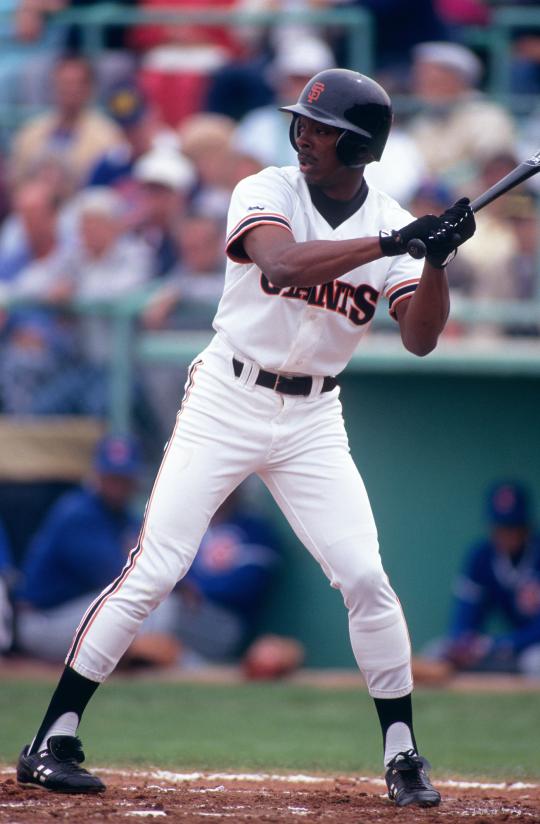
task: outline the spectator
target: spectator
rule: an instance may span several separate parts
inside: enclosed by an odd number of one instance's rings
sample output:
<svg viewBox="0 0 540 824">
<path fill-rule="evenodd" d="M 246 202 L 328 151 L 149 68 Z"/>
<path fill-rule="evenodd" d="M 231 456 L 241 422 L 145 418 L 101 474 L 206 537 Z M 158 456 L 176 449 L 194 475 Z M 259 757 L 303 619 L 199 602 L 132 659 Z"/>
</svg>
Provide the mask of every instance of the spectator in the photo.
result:
<svg viewBox="0 0 540 824">
<path fill-rule="evenodd" d="M 472 248 L 461 257 L 472 267 L 473 277 L 473 296 L 482 299 L 515 300 L 529 300 L 535 297 L 538 285 L 537 266 L 538 242 L 538 208 L 535 198 L 525 188 L 518 193 L 510 194 L 501 199 L 500 208 L 487 212 L 477 224 L 478 236 Z M 493 256 L 491 268 L 485 256 L 489 251 Z"/>
<path fill-rule="evenodd" d="M 191 200 L 192 207 L 199 213 L 209 214 L 220 219 L 226 219 L 231 190 L 231 157 L 233 136 L 235 128 L 234 121 L 224 115 L 201 113 L 186 119 L 179 128 L 182 151 L 192 162 L 196 170 L 198 183 Z"/>
<path fill-rule="evenodd" d="M 133 174 L 140 187 L 140 204 L 136 227 L 139 236 L 143 238 L 154 252 L 154 277 L 160 277 L 171 271 L 178 261 L 178 249 L 175 234 L 186 208 L 186 202 L 195 183 L 195 172 L 192 165 L 184 155 L 177 151 L 169 148 L 158 147 L 151 150 L 140 158 L 135 165 Z"/>
<path fill-rule="evenodd" d="M 108 436 L 99 442 L 95 454 L 92 477 L 88 485 L 67 493 L 54 504 L 31 543 L 23 563 L 22 580 L 16 595 L 17 633 L 17 648 L 23 653 L 55 663 L 62 661 L 70 644 L 72 634 L 89 603 L 107 583 L 120 573 L 128 557 L 129 551 L 136 543 L 141 520 L 132 514 L 131 507 L 141 467 L 138 444 L 128 437 Z"/>
<path fill-rule="evenodd" d="M 76 9 L 87 6 L 94 7 L 107 4 L 107 0 L 17 0 L 10 46 L 14 52 L 11 59 L 18 54 L 20 63 L 25 58 L 26 65 L 15 63 L 5 80 L 11 78 L 13 83 L 23 87 L 19 94 L 23 101 L 42 104 L 50 101 L 50 90 L 47 86 L 47 78 L 53 61 L 61 52 L 80 53 L 84 46 L 83 25 L 54 25 L 56 14 L 68 8 Z M 134 70 L 134 58 L 125 48 L 124 27 L 113 25 L 104 25 L 100 30 L 102 46 L 96 66 L 97 80 L 100 90 L 117 78 Z M 137 0 L 116 0 L 116 4 L 132 6 Z M 27 52 L 23 50 L 22 43 L 27 47 Z"/>
<path fill-rule="evenodd" d="M 27 185 L 42 184 L 42 191 L 48 191 L 47 199 L 52 207 L 52 211 L 58 213 L 58 223 L 57 232 L 59 240 L 62 245 L 68 245 L 73 235 L 73 221 L 69 204 L 70 199 L 76 191 L 76 183 L 67 165 L 59 155 L 51 154 L 44 154 L 34 159 L 21 179 L 12 179 L 10 208 L 14 209 L 7 216 L 0 228 L 0 258 L 23 251 L 28 248 L 28 241 L 25 227 L 16 209 L 17 195 L 20 190 L 24 189 Z"/>
<path fill-rule="evenodd" d="M 5 105 L 42 105 L 47 96 L 46 74 L 50 68 L 52 54 L 58 53 L 62 43 L 62 34 L 60 30 L 45 29 L 43 22 L 47 12 L 58 10 L 63 5 L 63 0 L 2 0 L 2 19 L 0 23 L 0 46 L 2 57 L 0 64 L 0 102 Z"/>
<path fill-rule="evenodd" d="M 89 63 L 81 57 L 67 56 L 59 59 L 54 68 L 52 80 L 55 102 L 52 110 L 34 118 L 21 128 L 14 138 L 11 161 L 14 175 L 19 176 L 25 174 L 35 157 L 47 153 L 60 154 L 65 160 L 76 179 L 82 183 L 87 179 L 90 169 L 105 150 L 122 143 L 122 134 L 113 121 L 91 107 L 90 102 L 93 89 L 93 72 Z"/>
<path fill-rule="evenodd" d="M 473 179 L 480 164 L 499 153 L 513 151 L 515 142 L 515 128 L 511 117 L 503 107 L 486 99 L 475 87 L 479 84 L 482 71 L 481 62 L 471 50 L 459 44 L 446 42 L 428 42 L 417 45 L 413 51 L 412 90 L 422 104 L 422 111 L 410 121 L 409 131 L 426 163 L 430 176 L 441 176 L 455 187 Z"/>
<path fill-rule="evenodd" d="M 11 226 L 12 234 L 4 245 L 4 250 L 0 252 L 0 294 L 6 297 L 44 298 L 60 276 L 66 261 L 66 252 L 59 240 L 59 218 L 58 199 L 51 184 L 38 180 L 23 183 L 16 192 L 14 199 L 14 218 Z"/>
<path fill-rule="evenodd" d="M 407 131 L 396 123 L 391 130 L 382 158 L 379 162 L 368 164 L 365 168 L 365 179 L 371 187 L 379 189 L 399 201 L 410 206 L 410 201 L 414 192 L 421 184 L 427 174 L 426 164 L 417 146 Z"/>
<path fill-rule="evenodd" d="M 209 216 L 190 215 L 184 218 L 177 228 L 181 262 L 164 280 L 151 297 L 142 317 L 143 325 L 148 329 L 210 330 L 212 321 L 223 287 L 224 226 L 221 222 Z M 146 393 L 153 415 L 165 438 L 177 413 L 183 378 L 176 365 L 155 363 L 141 371 Z"/>
<path fill-rule="evenodd" d="M 352 5 L 362 7 L 370 12 L 373 25 L 376 45 L 376 60 L 377 76 L 389 93 L 403 91 L 403 80 L 406 76 L 409 65 L 406 57 L 414 46 L 422 41 L 443 40 L 447 35 L 446 29 L 438 11 L 437 3 L 432 0 L 397 0 L 353 0 Z"/>
<path fill-rule="evenodd" d="M 174 328 L 200 328 L 201 322 L 204 328 L 209 328 L 223 289 L 224 239 L 223 225 L 214 218 L 200 215 L 186 216 L 178 228 L 178 234 L 181 262 L 166 280 L 162 287 L 154 293 L 143 317 L 144 325 L 151 329 Z M 182 305 L 185 300 L 191 308 L 188 315 L 182 312 Z M 194 316 L 190 316 L 194 306 L 200 305 L 203 319 L 196 311 Z M 180 308 L 180 316 L 176 319 L 172 316 L 176 308 Z"/>
<path fill-rule="evenodd" d="M 8 539 L 5 531 L 0 521 L 0 656 L 9 650 L 11 646 L 13 637 L 13 622 L 12 610 L 9 591 L 13 567 Z"/>
<path fill-rule="evenodd" d="M 74 207 L 78 216 L 78 228 L 80 243 L 71 251 L 68 263 L 64 269 L 64 276 L 48 294 L 48 299 L 60 304 L 75 298 L 94 301 L 113 301 L 132 293 L 150 279 L 152 272 L 151 250 L 143 240 L 125 231 L 125 208 L 121 197 L 113 190 L 106 187 L 95 187 L 82 192 L 77 196 Z M 84 355 L 93 364 L 105 364 L 110 355 L 110 338 L 107 319 L 99 317 L 86 317 L 81 322 Z"/>
<path fill-rule="evenodd" d="M 537 199 L 527 186 L 522 186 L 518 191 L 510 193 L 496 201 L 478 214 L 477 231 L 469 246 L 463 249 L 459 256 L 460 261 L 469 267 L 471 272 L 471 286 L 469 293 L 473 298 L 500 300 L 530 300 L 536 296 L 538 285 L 537 267 L 538 239 L 537 227 L 538 213 Z M 512 154 L 501 154 L 487 160 L 483 165 L 475 186 L 478 192 L 485 190 L 515 167 L 516 161 Z M 476 332 L 486 333 L 490 329 L 484 325 L 476 327 Z M 521 332 L 535 332 L 533 327 L 521 326 Z M 517 331 L 516 327 L 508 326 L 507 331 Z M 491 331 L 498 331 L 491 327 Z"/>
<path fill-rule="evenodd" d="M 178 138 L 175 131 L 166 126 L 161 119 L 155 106 L 149 103 L 140 88 L 130 80 L 117 84 L 109 90 L 105 103 L 107 113 L 122 130 L 125 140 L 123 145 L 113 147 L 101 156 L 91 171 L 88 183 L 91 186 L 113 185 L 128 195 L 133 185 L 132 177 L 134 165 L 137 159 L 152 149 L 163 146 L 178 147 Z"/>
<path fill-rule="evenodd" d="M 528 493 L 521 484 L 506 482 L 495 485 L 490 491 L 487 503 L 487 512 L 490 528 L 490 535 L 470 548 L 466 556 L 461 576 L 456 580 L 453 614 L 448 642 L 444 645 L 443 656 L 459 670 L 520 672 L 529 676 L 540 677 L 540 539 L 533 533 Z M 489 620 L 496 615 L 507 623 L 507 631 L 498 634 L 489 630 Z"/>
</svg>

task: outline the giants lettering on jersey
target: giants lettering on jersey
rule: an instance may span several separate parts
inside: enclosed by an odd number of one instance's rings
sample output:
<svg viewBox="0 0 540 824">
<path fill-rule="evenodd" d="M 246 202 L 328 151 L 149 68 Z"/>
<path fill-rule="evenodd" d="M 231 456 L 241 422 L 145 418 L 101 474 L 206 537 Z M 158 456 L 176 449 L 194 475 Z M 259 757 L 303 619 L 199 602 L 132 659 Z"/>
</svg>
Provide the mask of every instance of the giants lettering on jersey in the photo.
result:
<svg viewBox="0 0 540 824">
<path fill-rule="evenodd" d="M 361 284 L 356 287 L 344 281 L 335 280 L 313 287 L 292 286 L 288 287 L 277 287 L 271 284 L 267 277 L 261 272 L 260 284 L 264 293 L 268 295 L 304 300 L 310 305 L 314 305 L 324 309 L 338 313 L 348 318 L 354 325 L 361 326 L 371 321 L 374 315 L 379 295 L 379 291 L 369 284 Z"/>
</svg>

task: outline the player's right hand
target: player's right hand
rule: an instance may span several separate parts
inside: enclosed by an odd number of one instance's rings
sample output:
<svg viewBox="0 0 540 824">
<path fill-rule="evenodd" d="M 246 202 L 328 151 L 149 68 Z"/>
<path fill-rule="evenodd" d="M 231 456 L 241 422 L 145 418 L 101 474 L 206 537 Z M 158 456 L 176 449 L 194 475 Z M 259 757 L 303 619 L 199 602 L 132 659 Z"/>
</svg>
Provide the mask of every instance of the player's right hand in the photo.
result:
<svg viewBox="0 0 540 824">
<path fill-rule="evenodd" d="M 437 268 L 442 268 L 455 256 L 457 248 L 472 236 L 476 230 L 475 218 L 468 198 L 462 198 L 438 217 L 442 224 L 439 230 L 429 237 L 426 243 L 427 261 Z"/>
</svg>

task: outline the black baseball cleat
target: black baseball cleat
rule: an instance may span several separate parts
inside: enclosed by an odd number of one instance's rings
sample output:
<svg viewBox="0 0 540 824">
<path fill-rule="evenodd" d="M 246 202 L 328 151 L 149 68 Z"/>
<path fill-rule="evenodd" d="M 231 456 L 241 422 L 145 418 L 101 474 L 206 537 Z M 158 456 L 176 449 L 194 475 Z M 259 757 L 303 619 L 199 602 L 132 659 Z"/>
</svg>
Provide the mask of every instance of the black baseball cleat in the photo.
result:
<svg viewBox="0 0 540 824">
<path fill-rule="evenodd" d="M 429 780 L 426 770 L 430 770 L 430 766 L 426 759 L 418 755 L 413 749 L 398 754 L 389 762 L 385 776 L 389 798 L 401 807 L 413 804 L 423 807 L 437 806 L 441 800 L 440 793 L 434 788 Z"/>
<path fill-rule="evenodd" d="M 17 766 L 17 780 L 19 784 L 26 786 L 36 786 L 46 790 L 62 793 L 96 793 L 103 792 L 106 788 L 100 779 L 79 766 L 85 759 L 81 742 L 77 737 L 62 735 L 56 735 L 49 738 L 47 748 L 35 753 L 28 754 L 29 744 L 24 748 L 19 758 Z"/>
</svg>

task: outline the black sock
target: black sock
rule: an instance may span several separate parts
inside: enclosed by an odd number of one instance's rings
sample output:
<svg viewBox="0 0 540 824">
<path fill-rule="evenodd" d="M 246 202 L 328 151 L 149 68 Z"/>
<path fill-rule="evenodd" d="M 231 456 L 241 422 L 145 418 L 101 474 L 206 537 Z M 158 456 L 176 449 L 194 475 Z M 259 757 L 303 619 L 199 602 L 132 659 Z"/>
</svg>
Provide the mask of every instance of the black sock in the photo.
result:
<svg viewBox="0 0 540 824">
<path fill-rule="evenodd" d="M 374 698 L 374 700 L 382 730 L 383 740 L 383 747 L 386 748 L 386 735 L 389 728 L 393 723 L 401 722 L 409 727 L 415 751 L 417 751 L 417 747 L 413 729 L 412 714 L 412 703 L 411 694 L 402 697 L 393 699 L 386 699 Z"/>
<path fill-rule="evenodd" d="M 72 712 L 78 716 L 79 721 L 90 699 L 99 685 L 99 683 L 90 680 L 80 675 L 70 668 L 65 667 L 57 687 L 53 695 L 42 723 L 31 746 L 30 752 L 36 752 L 47 732 L 54 722 L 65 713 Z"/>
</svg>

